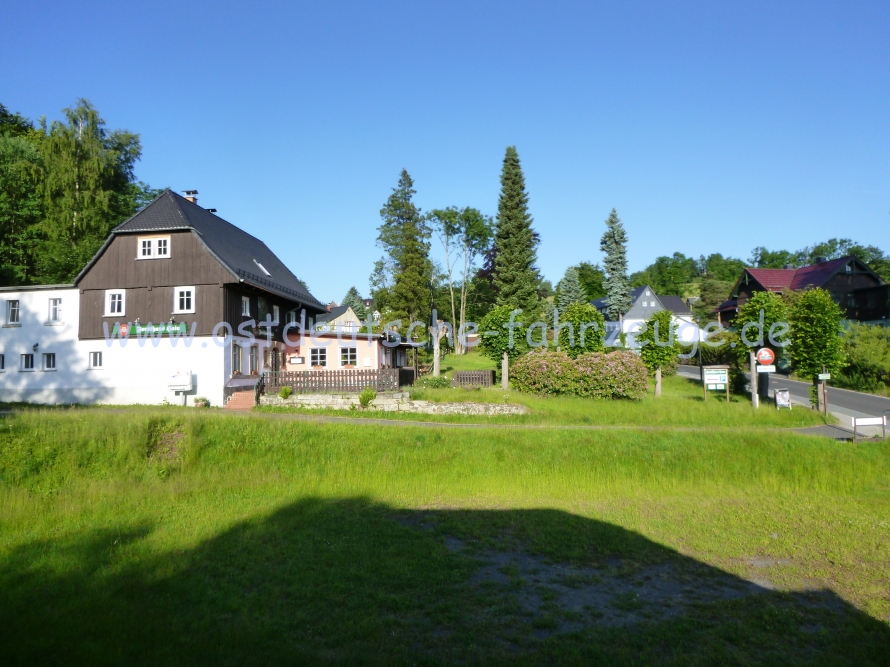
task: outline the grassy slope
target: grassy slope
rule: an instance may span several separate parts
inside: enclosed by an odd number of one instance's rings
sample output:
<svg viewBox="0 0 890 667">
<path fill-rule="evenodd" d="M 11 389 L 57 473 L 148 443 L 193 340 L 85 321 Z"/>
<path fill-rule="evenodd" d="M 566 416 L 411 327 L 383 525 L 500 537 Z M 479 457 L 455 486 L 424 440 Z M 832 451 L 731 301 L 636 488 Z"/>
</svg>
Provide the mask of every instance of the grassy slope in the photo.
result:
<svg viewBox="0 0 890 667">
<path fill-rule="evenodd" d="M 285 661 L 360 664 L 427 663 L 539 664 L 544 661 L 670 664 L 886 664 L 890 660 L 888 580 L 890 447 L 887 443 L 845 444 L 823 439 L 753 430 L 717 433 L 648 432 L 466 431 L 345 425 L 314 425 L 166 409 L 122 415 L 88 411 L 26 413 L 0 421 L 0 656 L 3 664 L 266 664 Z M 517 610 L 510 594 L 528 585 L 514 576 L 506 589 L 472 585 L 479 548 L 508 549 L 518 548 L 561 563 L 594 564 L 619 556 L 629 563 L 701 563 L 741 576 L 760 575 L 744 559 L 765 556 L 783 562 L 768 573 L 783 590 L 830 589 L 830 604 L 811 604 L 798 594 L 776 592 L 745 600 L 696 603 L 688 615 L 629 627 L 598 627 L 548 636 L 549 619 Z M 446 549 L 446 534 L 477 546 L 460 552 Z"/>
<path fill-rule="evenodd" d="M 703 399 L 699 383 L 680 377 L 665 378 L 663 396 L 656 399 L 651 391 L 642 401 L 598 401 L 587 399 L 563 397 L 550 398 L 533 396 L 514 391 L 504 392 L 498 388 L 469 390 L 463 389 L 411 389 L 412 399 L 442 402 L 506 402 L 523 404 L 530 408 L 530 414 L 523 416 L 476 417 L 457 415 L 429 415 L 386 413 L 376 412 L 372 409 L 366 412 L 350 412 L 347 416 L 363 416 L 377 418 L 469 423 L 518 424 L 667 426 L 732 428 L 741 427 L 803 427 L 824 424 L 823 419 L 814 411 L 801 407 L 779 411 L 766 405 L 755 411 L 744 397 L 733 396 L 728 405 L 723 397 L 713 393 L 706 403 Z M 268 412 L 290 412 L 289 408 L 262 408 Z M 343 412 L 325 411 L 319 414 L 344 415 Z"/>
</svg>

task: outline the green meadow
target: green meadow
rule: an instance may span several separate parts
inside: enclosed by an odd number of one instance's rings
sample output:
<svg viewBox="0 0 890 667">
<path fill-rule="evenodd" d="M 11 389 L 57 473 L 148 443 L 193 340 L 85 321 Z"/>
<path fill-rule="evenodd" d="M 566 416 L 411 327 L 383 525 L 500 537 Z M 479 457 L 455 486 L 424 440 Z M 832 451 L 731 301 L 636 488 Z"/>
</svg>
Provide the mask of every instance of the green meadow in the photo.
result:
<svg viewBox="0 0 890 667">
<path fill-rule="evenodd" d="M 890 665 L 890 443 L 874 441 L 850 444 L 779 429 L 775 422 L 735 421 L 735 428 L 646 428 L 641 417 L 621 429 L 415 427 L 407 424 L 314 423 L 258 413 L 242 417 L 211 409 L 73 409 L 19 410 L 0 419 L 0 662 L 5 665 L 475 664 Z M 611 404 L 621 412 L 657 407 L 647 400 L 637 405 Z"/>
</svg>

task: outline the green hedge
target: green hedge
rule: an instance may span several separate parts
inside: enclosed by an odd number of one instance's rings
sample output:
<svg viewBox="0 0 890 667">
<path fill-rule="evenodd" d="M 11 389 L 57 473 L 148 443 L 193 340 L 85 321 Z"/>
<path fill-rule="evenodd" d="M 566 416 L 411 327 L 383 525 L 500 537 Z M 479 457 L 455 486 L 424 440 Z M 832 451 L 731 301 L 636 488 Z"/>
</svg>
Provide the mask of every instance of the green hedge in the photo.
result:
<svg viewBox="0 0 890 667">
<path fill-rule="evenodd" d="M 582 354 L 572 360 L 566 353 L 542 348 L 525 355 L 512 364 L 510 374 L 513 386 L 521 391 L 541 395 L 565 395 L 605 399 L 640 399 L 646 394 L 648 387 L 648 375 L 646 367 L 637 355 L 631 352 L 591 353 Z"/>
</svg>

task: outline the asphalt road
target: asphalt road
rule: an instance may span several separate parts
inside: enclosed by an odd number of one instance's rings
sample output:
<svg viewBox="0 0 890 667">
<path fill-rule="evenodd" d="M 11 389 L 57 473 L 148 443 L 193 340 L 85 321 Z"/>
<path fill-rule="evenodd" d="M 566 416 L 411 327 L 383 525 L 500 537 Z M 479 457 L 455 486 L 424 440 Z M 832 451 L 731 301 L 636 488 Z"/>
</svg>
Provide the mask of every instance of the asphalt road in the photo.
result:
<svg viewBox="0 0 890 667">
<path fill-rule="evenodd" d="M 855 416 L 866 416 L 881 417 L 886 413 L 890 418 L 890 398 L 881 397 L 870 394 L 831 387 L 829 382 L 828 395 L 829 411 L 834 411 Z M 770 379 L 770 391 L 780 388 L 787 388 L 795 402 L 809 404 L 809 384 L 792 380 L 787 376 L 776 373 Z M 681 373 L 686 376 L 699 376 L 699 368 L 695 366 L 680 366 Z"/>
</svg>

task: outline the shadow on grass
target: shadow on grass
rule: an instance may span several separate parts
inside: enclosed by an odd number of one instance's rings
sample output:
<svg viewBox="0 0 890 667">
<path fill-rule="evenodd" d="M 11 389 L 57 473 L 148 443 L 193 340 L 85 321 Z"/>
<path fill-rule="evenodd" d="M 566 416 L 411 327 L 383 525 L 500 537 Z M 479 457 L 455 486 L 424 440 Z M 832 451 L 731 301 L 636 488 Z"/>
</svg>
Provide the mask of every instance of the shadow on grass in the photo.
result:
<svg viewBox="0 0 890 667">
<path fill-rule="evenodd" d="M 729 575 L 619 527 L 554 510 L 462 511 L 405 511 L 361 499 L 330 500 L 308 499 L 281 509 L 268 517 L 246 521 L 192 549 L 156 554 L 144 540 L 152 530 L 139 526 L 26 545 L 0 560 L 0 663 L 5 664 L 126 665 L 333 664 L 539 664 L 550 660 L 565 664 L 890 664 L 890 629 L 827 591 L 784 593 Z"/>
</svg>

